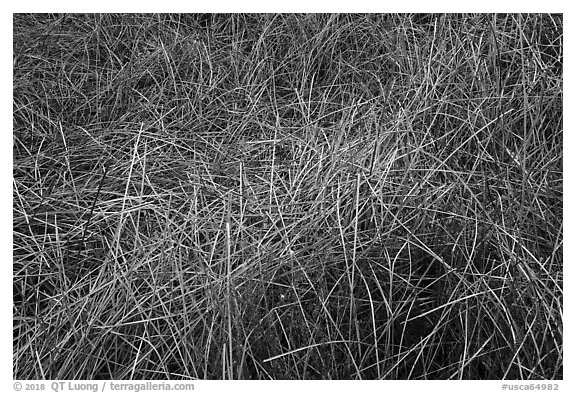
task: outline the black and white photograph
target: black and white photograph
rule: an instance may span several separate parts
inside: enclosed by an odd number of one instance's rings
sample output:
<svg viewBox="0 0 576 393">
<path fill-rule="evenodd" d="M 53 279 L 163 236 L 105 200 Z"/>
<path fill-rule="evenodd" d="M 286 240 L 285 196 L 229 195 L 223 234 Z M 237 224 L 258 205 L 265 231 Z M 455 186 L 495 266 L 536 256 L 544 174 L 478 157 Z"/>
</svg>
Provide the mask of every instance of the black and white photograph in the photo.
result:
<svg viewBox="0 0 576 393">
<path fill-rule="evenodd" d="M 183 385 L 198 380 L 467 380 L 506 380 L 512 385 L 526 380 L 552 391 L 563 378 L 563 339 L 563 22 L 563 13 L 16 13 L 12 14 L 12 379 L 22 381 L 177 381 Z"/>
</svg>

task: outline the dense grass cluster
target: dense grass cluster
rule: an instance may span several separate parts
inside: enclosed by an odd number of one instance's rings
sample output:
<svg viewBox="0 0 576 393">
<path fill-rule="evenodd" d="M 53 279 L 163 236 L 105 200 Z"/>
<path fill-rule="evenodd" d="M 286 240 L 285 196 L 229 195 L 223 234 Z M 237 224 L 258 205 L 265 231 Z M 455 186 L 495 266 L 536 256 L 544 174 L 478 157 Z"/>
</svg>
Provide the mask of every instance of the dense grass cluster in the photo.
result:
<svg viewBox="0 0 576 393">
<path fill-rule="evenodd" d="M 362 379 L 562 379 L 562 245 L 562 115 L 562 16 L 552 15 L 201 15 L 15 15 L 13 43 L 13 166 L 14 378 L 23 379 L 343 378 Z"/>
</svg>

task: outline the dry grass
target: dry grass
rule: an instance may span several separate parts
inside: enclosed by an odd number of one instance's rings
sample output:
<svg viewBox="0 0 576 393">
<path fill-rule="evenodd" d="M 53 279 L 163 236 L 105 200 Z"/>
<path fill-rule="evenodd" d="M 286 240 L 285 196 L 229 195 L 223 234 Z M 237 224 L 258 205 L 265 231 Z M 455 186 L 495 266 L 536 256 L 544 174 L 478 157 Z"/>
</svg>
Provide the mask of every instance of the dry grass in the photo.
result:
<svg viewBox="0 0 576 393">
<path fill-rule="evenodd" d="M 520 15 L 14 15 L 13 251 L 14 257 L 14 379 L 182 379 L 186 378 L 303 379 L 329 378 L 388 379 L 562 379 L 562 225 L 562 16 Z"/>
</svg>

